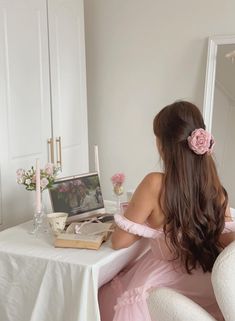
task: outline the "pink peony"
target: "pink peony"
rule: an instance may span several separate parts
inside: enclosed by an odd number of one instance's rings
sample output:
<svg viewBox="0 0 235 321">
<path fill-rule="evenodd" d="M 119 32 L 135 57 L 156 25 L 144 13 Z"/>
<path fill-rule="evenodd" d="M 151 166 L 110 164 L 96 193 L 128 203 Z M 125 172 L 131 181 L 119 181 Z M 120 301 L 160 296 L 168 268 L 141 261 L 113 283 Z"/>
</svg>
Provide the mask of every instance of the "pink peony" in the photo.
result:
<svg viewBox="0 0 235 321">
<path fill-rule="evenodd" d="M 44 170 L 47 175 L 52 176 L 53 174 L 54 169 L 54 165 L 50 163 L 47 163 L 45 166 Z"/>
<path fill-rule="evenodd" d="M 208 152 L 211 153 L 214 145 L 214 139 L 212 135 L 208 132 L 205 130 L 201 128 L 194 130 L 188 138 L 188 144 L 191 150 L 195 153 L 199 155 L 202 155 Z"/>
<path fill-rule="evenodd" d="M 117 173 L 111 177 L 111 182 L 112 180 L 113 185 L 119 184 L 120 185 L 124 183 L 125 179 L 125 175 L 122 173 Z"/>
<path fill-rule="evenodd" d="M 47 186 L 49 182 L 47 178 L 42 178 L 40 184 L 42 189 L 45 189 Z"/>
<path fill-rule="evenodd" d="M 21 168 L 19 168 L 16 172 L 16 174 L 18 179 L 23 178 L 21 177 L 25 174 L 25 170 Z"/>
</svg>

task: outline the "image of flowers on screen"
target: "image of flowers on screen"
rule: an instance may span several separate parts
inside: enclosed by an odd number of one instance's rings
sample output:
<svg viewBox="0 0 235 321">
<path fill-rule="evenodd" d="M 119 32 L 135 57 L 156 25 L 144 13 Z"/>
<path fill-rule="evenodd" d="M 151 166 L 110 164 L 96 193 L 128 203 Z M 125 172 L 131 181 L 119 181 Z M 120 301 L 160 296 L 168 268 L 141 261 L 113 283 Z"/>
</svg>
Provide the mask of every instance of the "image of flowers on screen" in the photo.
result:
<svg viewBox="0 0 235 321">
<path fill-rule="evenodd" d="M 98 175 L 94 174 L 95 175 L 90 175 L 78 177 L 59 180 L 55 181 L 54 185 L 50 190 L 50 194 L 53 207 L 54 211 L 59 212 L 66 212 L 70 215 L 74 215 L 91 211 L 104 207 L 103 199 L 100 185 Z"/>
</svg>

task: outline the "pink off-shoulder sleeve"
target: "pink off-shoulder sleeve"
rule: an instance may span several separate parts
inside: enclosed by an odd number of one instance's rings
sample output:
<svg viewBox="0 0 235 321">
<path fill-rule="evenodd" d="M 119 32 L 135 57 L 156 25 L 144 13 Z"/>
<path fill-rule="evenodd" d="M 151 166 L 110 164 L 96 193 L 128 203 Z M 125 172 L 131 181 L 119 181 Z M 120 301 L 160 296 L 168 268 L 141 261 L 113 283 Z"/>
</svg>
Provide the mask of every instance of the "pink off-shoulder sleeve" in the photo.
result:
<svg viewBox="0 0 235 321">
<path fill-rule="evenodd" d="M 151 228 L 145 224 L 142 224 L 136 223 L 119 214 L 115 214 L 114 216 L 115 222 L 119 228 L 123 230 L 132 234 L 147 238 L 155 238 L 157 237 L 158 231 L 152 228 Z"/>
<path fill-rule="evenodd" d="M 222 233 L 228 233 L 235 232 L 235 221 L 227 221 L 226 220 L 224 229 Z"/>
</svg>

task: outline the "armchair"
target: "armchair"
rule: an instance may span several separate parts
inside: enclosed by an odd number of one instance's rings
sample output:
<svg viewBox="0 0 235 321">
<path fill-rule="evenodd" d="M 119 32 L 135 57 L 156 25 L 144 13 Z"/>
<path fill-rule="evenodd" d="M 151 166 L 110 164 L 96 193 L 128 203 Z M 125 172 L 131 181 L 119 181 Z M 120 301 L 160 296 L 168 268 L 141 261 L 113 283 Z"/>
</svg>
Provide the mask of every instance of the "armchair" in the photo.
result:
<svg viewBox="0 0 235 321">
<path fill-rule="evenodd" d="M 167 288 L 158 288 L 151 292 L 147 301 L 151 317 L 153 321 L 217 321 L 201 307 L 197 304 L 185 296 Z M 235 321 L 235 272 L 235 240 L 221 252 L 214 265 L 212 272 L 212 283 L 217 302 L 226 321 Z"/>
</svg>

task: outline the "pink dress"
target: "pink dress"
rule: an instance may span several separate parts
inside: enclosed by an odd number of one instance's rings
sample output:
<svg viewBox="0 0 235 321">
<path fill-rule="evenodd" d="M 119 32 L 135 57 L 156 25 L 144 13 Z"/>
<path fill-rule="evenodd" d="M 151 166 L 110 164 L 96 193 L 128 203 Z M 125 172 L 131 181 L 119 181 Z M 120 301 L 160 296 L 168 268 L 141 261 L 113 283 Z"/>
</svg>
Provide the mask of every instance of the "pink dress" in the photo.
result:
<svg viewBox="0 0 235 321">
<path fill-rule="evenodd" d="M 118 226 L 129 233 L 146 237 L 150 239 L 150 250 L 146 253 L 136 262 L 122 271 L 111 281 L 99 289 L 99 303 L 100 307 L 101 321 L 152 321 L 148 309 L 146 299 L 150 290 L 159 287 L 168 287 L 177 291 L 188 297 L 197 303 L 210 313 L 216 320 L 222 321 L 223 317 L 220 311 L 215 299 L 211 282 L 211 273 L 204 273 L 200 267 L 190 275 L 183 271 L 178 262 L 168 260 L 171 258 L 170 252 L 166 245 L 163 231 L 153 229 L 145 225 L 135 223 L 119 215 L 115 215 L 115 220 Z M 235 222 L 227 222 L 223 233 L 235 231 Z"/>
</svg>

